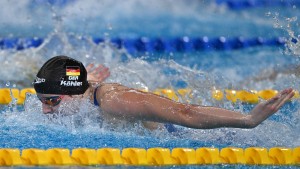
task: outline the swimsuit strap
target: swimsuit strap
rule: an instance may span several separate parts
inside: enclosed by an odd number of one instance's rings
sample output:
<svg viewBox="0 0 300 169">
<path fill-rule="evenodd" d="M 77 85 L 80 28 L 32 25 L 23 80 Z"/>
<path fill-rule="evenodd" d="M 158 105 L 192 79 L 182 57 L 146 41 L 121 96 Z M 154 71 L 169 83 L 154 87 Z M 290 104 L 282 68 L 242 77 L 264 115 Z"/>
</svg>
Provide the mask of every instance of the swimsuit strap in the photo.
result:
<svg viewBox="0 0 300 169">
<path fill-rule="evenodd" d="M 97 92 L 97 90 L 99 86 L 95 88 L 94 93 L 94 105 L 99 106 L 100 105 L 97 100 L 96 96 Z"/>
</svg>

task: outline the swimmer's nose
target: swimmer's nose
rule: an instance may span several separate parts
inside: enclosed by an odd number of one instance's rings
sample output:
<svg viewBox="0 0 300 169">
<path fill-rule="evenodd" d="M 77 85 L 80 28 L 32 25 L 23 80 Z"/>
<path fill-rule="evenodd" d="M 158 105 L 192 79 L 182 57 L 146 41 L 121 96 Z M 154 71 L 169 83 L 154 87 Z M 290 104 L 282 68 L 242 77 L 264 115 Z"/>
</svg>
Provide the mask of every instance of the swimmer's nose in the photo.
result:
<svg viewBox="0 0 300 169">
<path fill-rule="evenodd" d="M 54 112 L 53 107 L 51 107 L 45 104 L 42 104 L 43 113 L 46 114 L 50 114 Z"/>
</svg>

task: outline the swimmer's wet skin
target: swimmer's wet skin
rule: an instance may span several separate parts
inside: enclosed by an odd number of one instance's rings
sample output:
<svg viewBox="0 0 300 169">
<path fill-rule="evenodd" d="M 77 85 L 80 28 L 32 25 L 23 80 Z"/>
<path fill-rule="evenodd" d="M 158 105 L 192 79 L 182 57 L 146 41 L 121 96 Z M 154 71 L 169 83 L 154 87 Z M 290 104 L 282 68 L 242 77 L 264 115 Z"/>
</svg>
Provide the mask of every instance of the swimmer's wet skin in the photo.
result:
<svg viewBox="0 0 300 169">
<path fill-rule="evenodd" d="M 151 121 L 155 122 L 176 124 L 192 128 L 203 129 L 207 129 L 223 127 L 248 128 L 252 128 L 258 125 L 280 109 L 280 107 L 293 97 L 295 92 L 290 88 L 282 91 L 274 97 L 265 102 L 260 103 L 247 115 L 233 111 L 215 107 L 207 107 L 198 105 L 186 104 L 178 102 L 150 93 L 143 92 L 135 89 L 129 88 L 120 84 L 112 83 L 100 83 L 97 85 L 87 80 L 87 72 L 82 63 L 67 56 L 56 56 L 47 61 L 41 68 L 37 74 L 34 86 L 38 96 L 43 104 L 43 109 L 44 113 L 54 113 L 63 101 L 70 99 L 76 94 L 78 97 L 87 98 L 96 103 L 96 100 L 103 113 L 107 113 L 116 117 L 133 120 Z M 60 98 L 60 103 L 56 100 Z"/>
</svg>

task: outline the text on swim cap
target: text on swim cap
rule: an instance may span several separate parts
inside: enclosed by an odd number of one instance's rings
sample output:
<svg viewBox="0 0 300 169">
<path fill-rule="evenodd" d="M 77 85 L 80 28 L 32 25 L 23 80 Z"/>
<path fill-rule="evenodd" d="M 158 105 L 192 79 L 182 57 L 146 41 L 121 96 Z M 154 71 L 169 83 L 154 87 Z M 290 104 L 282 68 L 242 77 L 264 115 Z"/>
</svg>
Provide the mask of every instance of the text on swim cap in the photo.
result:
<svg viewBox="0 0 300 169">
<path fill-rule="evenodd" d="M 68 76 L 68 80 L 78 80 L 80 78 L 77 76 Z"/>
<path fill-rule="evenodd" d="M 60 85 L 65 86 L 82 86 L 82 82 L 74 81 L 64 81 L 62 80 L 60 84 Z"/>
<path fill-rule="evenodd" d="M 67 81 L 63 80 L 62 79 L 60 85 L 63 86 L 82 86 L 82 82 L 78 82 L 77 80 L 79 79 L 79 76 L 68 76 L 68 80 Z"/>
<path fill-rule="evenodd" d="M 41 83 L 45 82 L 45 79 L 43 78 L 36 77 L 34 84 L 35 83 Z"/>
</svg>

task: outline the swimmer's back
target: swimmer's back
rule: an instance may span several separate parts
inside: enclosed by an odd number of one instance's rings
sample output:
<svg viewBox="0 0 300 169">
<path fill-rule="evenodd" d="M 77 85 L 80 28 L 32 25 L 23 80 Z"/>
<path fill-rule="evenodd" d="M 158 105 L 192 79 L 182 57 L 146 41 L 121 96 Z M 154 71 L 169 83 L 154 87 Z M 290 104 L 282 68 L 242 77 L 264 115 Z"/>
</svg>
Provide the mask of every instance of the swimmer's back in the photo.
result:
<svg viewBox="0 0 300 169">
<path fill-rule="evenodd" d="M 120 84 L 114 83 L 104 83 L 100 85 L 97 90 L 97 99 L 101 107 L 101 103 L 106 101 L 107 100 L 111 99 L 111 98 L 116 96 L 120 93 L 132 90 L 134 90 L 134 89 L 126 87 Z M 143 126 L 148 129 L 153 130 L 160 128 L 163 126 L 167 129 L 168 132 L 175 132 L 176 130 L 176 128 L 172 125 L 174 124 L 162 124 L 157 122 L 151 121 L 142 121 Z M 120 112 L 119 116 L 126 116 L 125 114 L 121 113 Z M 137 91 L 135 92 L 140 92 L 144 93 L 141 91 Z"/>
</svg>

